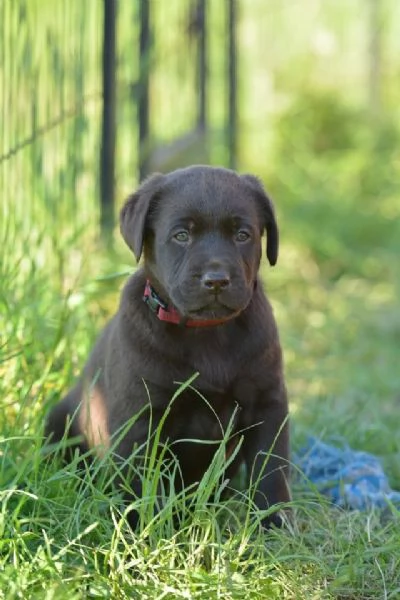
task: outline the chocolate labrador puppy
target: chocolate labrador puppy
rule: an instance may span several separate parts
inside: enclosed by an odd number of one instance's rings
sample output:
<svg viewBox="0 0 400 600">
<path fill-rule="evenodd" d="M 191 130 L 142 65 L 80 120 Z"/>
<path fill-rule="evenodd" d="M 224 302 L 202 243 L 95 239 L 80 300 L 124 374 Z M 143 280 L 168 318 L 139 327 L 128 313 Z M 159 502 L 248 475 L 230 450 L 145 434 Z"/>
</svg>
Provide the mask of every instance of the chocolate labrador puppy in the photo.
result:
<svg viewBox="0 0 400 600">
<path fill-rule="evenodd" d="M 209 466 L 219 441 L 230 423 L 233 444 L 243 436 L 242 444 L 228 470 L 230 477 L 243 460 L 252 479 L 257 482 L 255 501 L 261 510 L 290 499 L 288 483 L 288 412 L 279 340 L 273 313 L 257 276 L 262 254 L 261 239 L 265 229 L 267 235 L 266 252 L 270 265 L 276 264 L 278 253 L 278 231 L 273 206 L 258 179 L 221 168 L 195 166 L 165 174 L 153 174 L 128 199 L 121 212 L 121 233 L 138 261 L 144 252 L 144 265 L 128 281 L 123 291 L 119 308 L 100 336 L 76 385 L 49 413 L 45 435 L 58 442 L 64 435 L 82 437 L 82 449 L 110 447 L 133 415 L 139 415 L 113 447 L 117 456 L 128 459 L 135 445 L 143 444 L 149 435 L 150 411 L 144 408 L 150 404 L 152 429 L 157 426 L 178 387 L 198 371 L 194 385 L 201 395 L 189 386 L 174 400 L 162 429 L 162 441 L 168 441 L 180 465 L 180 484 L 185 486 L 198 482 Z M 130 485 L 135 495 L 141 495 L 141 481 L 135 478 Z M 281 516 L 276 512 L 263 522 L 280 524 Z"/>
</svg>

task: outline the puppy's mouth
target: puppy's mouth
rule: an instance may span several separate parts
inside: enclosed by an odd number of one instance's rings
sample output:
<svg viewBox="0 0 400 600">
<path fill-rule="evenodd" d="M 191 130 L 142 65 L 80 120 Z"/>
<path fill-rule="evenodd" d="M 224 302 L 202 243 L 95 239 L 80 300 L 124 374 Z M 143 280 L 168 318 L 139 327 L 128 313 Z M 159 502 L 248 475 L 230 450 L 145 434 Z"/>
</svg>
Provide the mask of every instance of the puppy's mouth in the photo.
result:
<svg viewBox="0 0 400 600">
<path fill-rule="evenodd" d="M 230 319 L 239 315 L 246 307 L 233 307 L 215 300 L 198 308 L 191 308 L 184 311 L 186 317 L 194 320 L 215 319 L 215 320 L 222 319 Z"/>
<path fill-rule="evenodd" d="M 206 293 L 195 288 L 191 289 L 186 289 L 178 286 L 169 292 L 169 299 L 183 318 L 197 321 L 206 320 L 229 320 L 236 317 L 245 310 L 251 301 L 253 288 L 247 288 L 243 287 L 216 293 Z"/>
<path fill-rule="evenodd" d="M 191 319 L 196 320 L 205 320 L 203 319 L 216 320 L 225 318 L 228 319 L 234 317 L 242 311 L 233 311 L 225 307 L 211 308 L 206 307 L 198 310 L 192 310 L 187 312 L 185 316 Z"/>
</svg>

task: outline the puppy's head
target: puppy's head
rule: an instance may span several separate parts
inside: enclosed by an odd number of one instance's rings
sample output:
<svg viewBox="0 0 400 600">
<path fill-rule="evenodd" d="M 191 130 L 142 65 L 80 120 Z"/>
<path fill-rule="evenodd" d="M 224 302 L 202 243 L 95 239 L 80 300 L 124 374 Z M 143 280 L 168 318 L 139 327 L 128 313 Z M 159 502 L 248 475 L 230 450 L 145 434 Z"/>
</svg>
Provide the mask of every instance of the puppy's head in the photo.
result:
<svg viewBox="0 0 400 600">
<path fill-rule="evenodd" d="M 182 316 L 193 319 L 218 318 L 228 318 L 242 311 L 248 304 L 252 296 L 261 256 L 261 239 L 263 232 L 267 231 L 267 256 L 271 265 L 276 264 L 278 253 L 278 230 L 272 203 L 258 179 L 250 175 L 241 176 L 228 169 L 199 166 L 175 171 L 167 175 L 156 174 L 147 179 L 134 194 L 129 197 L 121 212 L 121 233 L 138 261 L 144 248 L 146 273 L 156 290 L 174 304 Z"/>
</svg>

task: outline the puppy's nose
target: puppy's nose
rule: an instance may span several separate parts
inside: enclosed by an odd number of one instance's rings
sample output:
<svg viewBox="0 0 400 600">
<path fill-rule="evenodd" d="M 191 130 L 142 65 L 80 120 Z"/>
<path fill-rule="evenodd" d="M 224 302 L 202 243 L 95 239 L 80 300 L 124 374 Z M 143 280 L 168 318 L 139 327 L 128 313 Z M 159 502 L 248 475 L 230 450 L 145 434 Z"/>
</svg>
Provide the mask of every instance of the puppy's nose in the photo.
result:
<svg viewBox="0 0 400 600">
<path fill-rule="evenodd" d="M 204 288 L 208 289 L 210 292 L 219 293 L 230 285 L 230 278 L 228 274 L 224 271 L 210 271 L 205 273 L 202 277 L 201 281 Z"/>
</svg>

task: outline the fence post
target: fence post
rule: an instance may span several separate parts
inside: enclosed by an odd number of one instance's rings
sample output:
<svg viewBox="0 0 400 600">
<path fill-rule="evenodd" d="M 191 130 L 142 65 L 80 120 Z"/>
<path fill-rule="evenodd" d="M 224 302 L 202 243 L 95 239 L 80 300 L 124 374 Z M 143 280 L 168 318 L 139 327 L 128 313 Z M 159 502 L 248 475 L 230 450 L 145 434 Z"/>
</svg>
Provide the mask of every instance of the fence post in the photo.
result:
<svg viewBox="0 0 400 600">
<path fill-rule="evenodd" d="M 100 222 L 102 235 L 108 235 L 112 230 L 114 223 L 115 162 L 116 126 L 116 28 L 117 0 L 104 0 L 103 48 L 103 102 L 102 125 L 102 135 L 100 161 L 100 185 L 101 207 Z"/>
<path fill-rule="evenodd" d="M 237 38 L 236 34 L 237 12 L 237 0 L 229 0 L 228 3 L 228 122 L 227 126 L 229 159 L 229 165 L 231 169 L 235 169 L 237 165 L 236 157 L 237 141 Z"/>
<path fill-rule="evenodd" d="M 204 132 L 206 128 L 206 108 L 207 86 L 207 48 L 206 43 L 207 39 L 206 32 L 206 0 L 198 0 L 197 11 L 197 25 L 199 34 L 198 39 L 198 83 L 199 89 L 198 112 L 198 126 L 200 130 Z"/>
<path fill-rule="evenodd" d="M 139 138 L 138 142 L 139 146 L 138 150 L 139 162 L 139 179 L 142 180 L 148 173 L 149 147 L 149 84 L 150 54 L 151 41 L 150 32 L 150 4 L 149 0 L 139 0 L 140 12 L 140 27 L 139 50 L 139 77 L 138 100 L 138 112 Z"/>
</svg>

